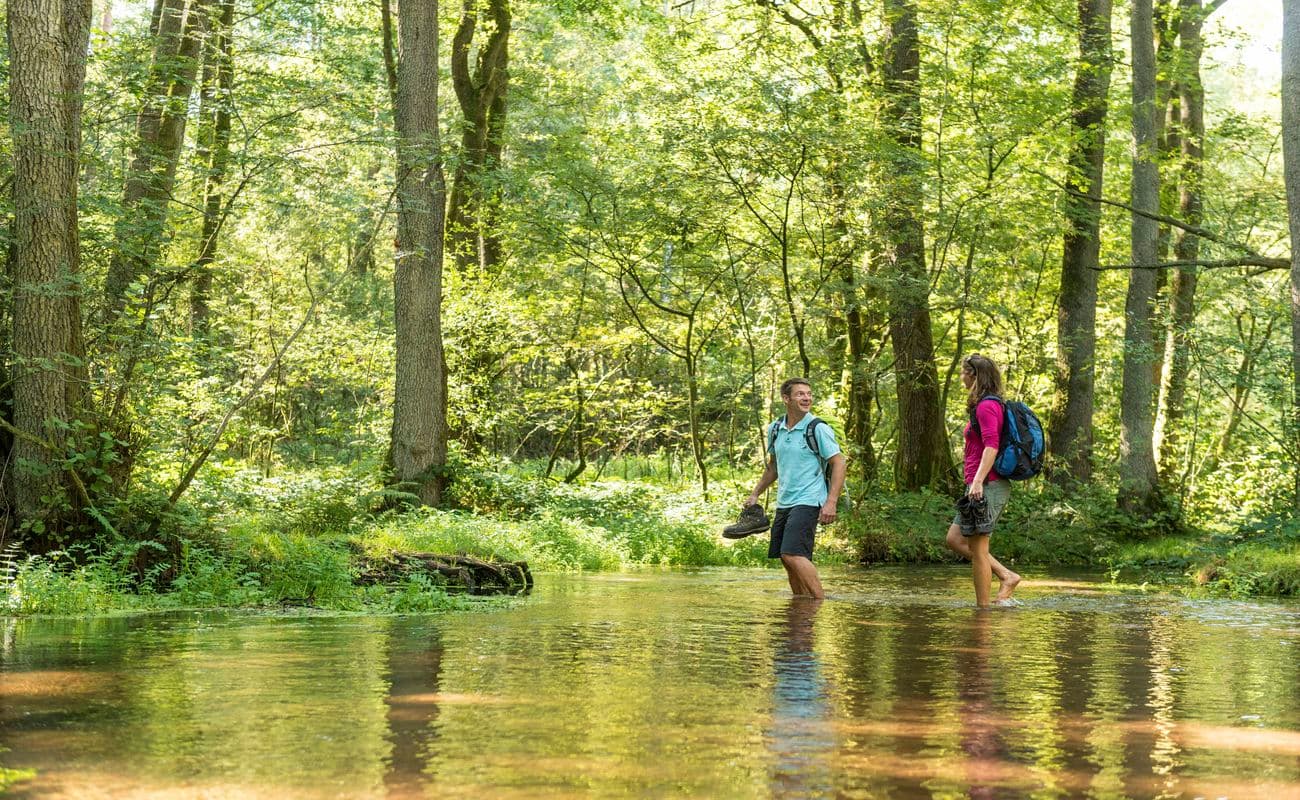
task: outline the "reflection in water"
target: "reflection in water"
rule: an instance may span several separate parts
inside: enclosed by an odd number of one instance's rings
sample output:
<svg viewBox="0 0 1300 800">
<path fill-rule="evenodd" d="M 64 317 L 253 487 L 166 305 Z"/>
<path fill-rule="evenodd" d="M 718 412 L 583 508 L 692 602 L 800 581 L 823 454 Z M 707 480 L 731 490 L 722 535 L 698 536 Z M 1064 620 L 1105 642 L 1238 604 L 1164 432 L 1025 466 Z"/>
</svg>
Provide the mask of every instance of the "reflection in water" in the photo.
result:
<svg viewBox="0 0 1300 800">
<path fill-rule="evenodd" d="M 393 622 L 388 639 L 388 694 L 386 698 L 388 734 L 392 749 L 384 779 L 388 797 L 397 800 L 425 796 L 431 751 L 436 734 L 434 724 L 438 715 L 438 683 L 442 657 L 441 637 L 438 630 L 426 621 L 414 621 L 406 617 Z"/>
<path fill-rule="evenodd" d="M 826 682 L 814 647 L 813 622 L 823 600 L 795 597 L 787 602 L 784 612 L 784 624 L 776 629 L 773 662 L 774 672 L 772 716 L 767 736 L 768 747 L 773 759 L 772 769 L 774 793 L 781 796 L 817 797 L 830 793 L 832 787 L 829 759 L 835 745 L 826 694 Z"/>
<path fill-rule="evenodd" d="M 960 747 L 965 756 L 965 776 L 971 798 L 990 798 L 994 796 L 993 789 L 1000 777 L 1000 766 L 1006 755 L 1006 749 L 999 734 L 998 717 L 993 701 L 993 681 L 991 662 L 991 623 L 996 612 L 977 609 L 965 629 L 964 646 L 958 649 L 955 660 L 960 731 Z"/>
<path fill-rule="evenodd" d="M 0 625 L 0 767 L 37 770 L 36 778 L 10 790 L 16 798 L 349 798 L 625 796 L 957 798 L 1300 797 L 1300 606 L 1126 595 L 1078 581 L 1022 590 L 1024 607 L 974 614 L 964 602 L 969 572 L 954 570 L 828 570 L 839 597 L 824 603 L 790 599 L 778 573 L 731 570 L 548 576 L 529 600 L 492 612 L 409 618 L 293 617 L 207 613 L 86 620 L 21 620 Z"/>
</svg>

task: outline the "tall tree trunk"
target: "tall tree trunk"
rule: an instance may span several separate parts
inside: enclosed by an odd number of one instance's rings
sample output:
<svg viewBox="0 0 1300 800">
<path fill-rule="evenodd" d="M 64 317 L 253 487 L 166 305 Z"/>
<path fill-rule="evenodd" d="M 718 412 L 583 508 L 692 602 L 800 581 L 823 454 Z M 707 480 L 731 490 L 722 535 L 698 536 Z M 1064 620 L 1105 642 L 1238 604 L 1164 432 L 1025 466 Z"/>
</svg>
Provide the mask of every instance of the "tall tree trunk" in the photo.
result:
<svg viewBox="0 0 1300 800">
<path fill-rule="evenodd" d="M 1171 489 L 1183 471 L 1179 462 L 1182 433 L 1181 428 L 1189 369 L 1189 340 L 1194 319 L 1198 269 L 1191 265 L 1175 271 L 1169 293 L 1169 324 L 1166 336 L 1154 441 L 1162 483 Z M 1200 75 L 1200 64 L 1203 47 L 1201 31 L 1205 17 L 1199 0 L 1184 0 L 1180 8 L 1178 74 L 1180 121 L 1179 217 L 1191 226 L 1200 226 L 1202 219 L 1202 195 L 1204 124 L 1204 92 Z M 1174 259 L 1181 262 L 1195 262 L 1199 257 L 1199 238 L 1181 227 L 1174 236 Z"/>
<path fill-rule="evenodd" d="M 1181 132 L 1180 119 L 1180 95 L 1177 81 L 1178 25 L 1181 9 L 1175 8 L 1175 0 L 1153 0 L 1153 29 L 1156 71 L 1155 83 L 1157 162 L 1160 173 L 1160 214 L 1175 216 L 1178 199 L 1178 177 Z M 1168 322 L 1163 313 L 1154 313 L 1152 338 L 1156 345 L 1155 355 L 1150 364 L 1153 384 L 1159 392 L 1164 361 L 1163 341 L 1168 329 Z M 1158 269 L 1155 273 L 1153 308 L 1162 309 L 1169 288 L 1167 271 Z M 1157 223 L 1157 260 L 1168 260 L 1172 228 L 1165 223 Z"/>
<path fill-rule="evenodd" d="M 874 483 L 878 477 L 878 463 L 871 437 L 873 429 L 871 414 L 875 387 L 870 379 L 873 365 L 869 316 L 865 308 L 868 304 L 864 287 L 859 285 L 855 272 L 856 252 L 851 252 L 842 257 L 839 267 L 841 288 L 845 310 L 844 330 L 846 362 L 844 366 L 842 383 L 846 409 L 845 422 L 845 436 L 857 475 L 865 483 Z"/>
<path fill-rule="evenodd" d="M 395 275 L 395 323 L 396 371 L 393 425 L 390 458 L 395 482 L 411 484 L 423 503 L 437 506 L 442 500 L 447 449 L 446 395 L 447 377 L 441 326 L 443 247 L 446 193 L 438 126 L 438 21 L 436 0 L 405 0 L 398 5 L 398 55 L 395 112 L 397 140 L 397 237 Z"/>
<path fill-rule="evenodd" d="M 1290 414 L 1291 439 L 1293 448 L 1292 463 L 1294 474 L 1294 507 L 1300 511 L 1300 410 L 1300 0 L 1284 0 L 1282 50 L 1282 85 L 1281 89 L 1284 166 L 1291 250 L 1290 289 L 1291 304 L 1293 404 Z"/>
<path fill-rule="evenodd" d="M 7 26 L 10 66 L 10 125 L 14 148 L 13 353 L 13 422 L 15 429 L 14 517 L 46 541 L 30 542 L 37 550 L 54 541 L 83 498 L 69 491 L 63 465 L 65 432 L 80 411 L 84 378 L 84 345 L 82 341 L 79 292 L 80 261 L 77 206 L 81 108 L 92 9 L 90 0 L 9 0 Z"/>
<path fill-rule="evenodd" d="M 1072 141 L 1066 185 L 1065 210 L 1067 222 L 1058 308 L 1058 339 L 1055 379 L 1055 397 L 1049 436 L 1054 465 L 1050 478 L 1059 485 L 1089 481 L 1092 469 L 1097 287 L 1100 246 L 1100 201 L 1103 185 L 1106 117 L 1111 70 L 1111 0 L 1078 0 L 1079 26 L 1079 58 L 1072 98 Z"/>
<path fill-rule="evenodd" d="M 451 63 L 453 84 L 463 116 L 461 144 L 447 218 L 448 243 L 459 269 L 476 263 L 485 270 L 494 269 L 500 258 L 499 235 L 492 224 L 495 220 L 491 211 L 497 192 L 484 186 L 485 177 L 499 162 L 506 110 L 506 93 L 508 85 L 508 46 L 511 18 L 508 0 L 488 0 L 488 11 L 494 26 L 479 51 L 474 69 L 470 69 L 470 50 L 478 22 L 479 0 L 464 0 L 462 16 L 453 40 Z"/>
<path fill-rule="evenodd" d="M 1166 179 L 1166 171 L 1176 166 L 1180 149 L 1180 98 L 1177 85 L 1178 31 L 1179 9 L 1174 8 L 1174 0 L 1154 0 L 1153 10 L 1156 68 L 1157 139 L 1160 143 L 1160 164 L 1162 171 L 1161 213 L 1173 217 L 1177 204 L 1177 179 Z M 1159 260 L 1166 261 L 1169 254 L 1171 227 L 1163 222 L 1159 224 L 1158 250 Z M 1159 283 L 1164 272 L 1157 274 Z"/>
<path fill-rule="evenodd" d="M 1155 295 L 1155 270 L 1148 268 L 1131 268 L 1126 301 L 1121 411 L 1119 507 L 1130 514 L 1146 516 L 1160 507 L 1152 440 L 1154 422 L 1152 362 L 1155 357 L 1153 334 L 1153 303 Z M 1157 262 L 1158 223 L 1150 217 L 1159 213 L 1159 177 L 1155 90 L 1156 71 L 1153 37 L 1152 0 L 1133 0 L 1131 13 L 1133 150 L 1131 204 L 1135 210 L 1131 217 L 1131 263 L 1149 267 Z"/>
<path fill-rule="evenodd" d="M 203 88 L 201 93 L 200 120 L 209 127 L 204 133 L 202 159 L 206 167 L 203 220 L 199 255 L 195 262 L 195 277 L 191 289 L 191 328 L 195 339 L 206 340 L 208 336 L 210 312 L 209 304 L 212 282 L 212 265 L 217 257 L 224 198 L 223 189 L 229 157 L 233 76 L 232 35 L 234 0 L 221 0 L 215 35 L 210 41 L 205 58 Z"/>
<path fill-rule="evenodd" d="M 184 136 L 190 95 L 197 75 L 201 43 L 206 33 L 208 0 L 161 0 L 154 51 L 144 90 L 143 104 L 137 118 L 136 138 L 126 180 L 122 213 L 116 232 L 116 247 L 104 285 L 109 320 L 115 318 L 123 309 L 131 283 L 151 274 L 166 232 L 167 210 Z"/>
<path fill-rule="evenodd" d="M 924 157 L 922 151 L 920 58 L 916 3 L 912 0 L 885 0 L 886 56 L 882 69 L 887 97 L 886 119 L 893 152 L 884 186 L 885 204 L 882 260 L 891 277 L 889 321 L 894 356 L 898 407 L 898 454 L 896 462 L 896 483 L 899 489 L 914 489 L 948 481 L 952 466 L 940 403 L 929 308 L 929 282 L 926 268 L 923 230 Z"/>
</svg>

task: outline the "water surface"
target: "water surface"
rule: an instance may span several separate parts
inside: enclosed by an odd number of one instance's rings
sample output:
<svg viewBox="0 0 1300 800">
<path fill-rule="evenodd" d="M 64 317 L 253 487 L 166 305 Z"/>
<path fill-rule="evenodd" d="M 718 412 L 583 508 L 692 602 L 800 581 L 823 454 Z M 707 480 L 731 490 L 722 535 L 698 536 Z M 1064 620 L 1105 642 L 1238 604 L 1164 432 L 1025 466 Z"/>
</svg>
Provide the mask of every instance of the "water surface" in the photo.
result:
<svg viewBox="0 0 1300 800">
<path fill-rule="evenodd" d="M 10 790 L 16 797 L 547 797 L 620 796 L 921 798 L 976 797 L 1300 797 L 1300 605 L 1200 600 L 1117 593 L 1090 579 L 1041 579 L 1021 589 L 1022 607 L 977 613 L 965 569 L 844 569 L 823 573 L 833 598 L 823 604 L 791 600 L 779 572 L 734 570 L 541 577 L 535 595 L 506 609 L 431 617 L 280 617 L 210 612 L 91 620 L 0 620 L 0 766 L 35 769 L 37 777 Z"/>
</svg>

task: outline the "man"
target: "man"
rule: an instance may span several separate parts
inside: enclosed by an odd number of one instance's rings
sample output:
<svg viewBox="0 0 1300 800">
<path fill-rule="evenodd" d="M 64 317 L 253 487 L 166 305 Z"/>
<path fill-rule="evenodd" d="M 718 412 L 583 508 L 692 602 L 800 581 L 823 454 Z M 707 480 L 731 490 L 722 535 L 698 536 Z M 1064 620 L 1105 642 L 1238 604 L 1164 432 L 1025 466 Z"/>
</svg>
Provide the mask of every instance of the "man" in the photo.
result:
<svg viewBox="0 0 1300 800">
<path fill-rule="evenodd" d="M 803 378 L 793 378 L 782 383 L 781 394 L 786 410 L 784 418 L 774 423 L 775 433 L 766 467 L 753 491 L 743 503 L 746 508 L 758 504 L 760 495 L 779 478 L 776 512 L 772 524 L 768 557 L 781 559 L 794 595 L 824 599 L 823 589 L 812 560 L 817 523 L 828 524 L 836 521 L 838 500 L 844 484 L 846 463 L 829 425 L 822 423 L 810 413 L 813 397 L 811 385 Z M 819 422 L 812 428 L 818 452 L 814 452 L 807 446 L 806 429 L 815 421 Z M 829 487 L 823 469 L 823 461 L 831 467 Z"/>
</svg>

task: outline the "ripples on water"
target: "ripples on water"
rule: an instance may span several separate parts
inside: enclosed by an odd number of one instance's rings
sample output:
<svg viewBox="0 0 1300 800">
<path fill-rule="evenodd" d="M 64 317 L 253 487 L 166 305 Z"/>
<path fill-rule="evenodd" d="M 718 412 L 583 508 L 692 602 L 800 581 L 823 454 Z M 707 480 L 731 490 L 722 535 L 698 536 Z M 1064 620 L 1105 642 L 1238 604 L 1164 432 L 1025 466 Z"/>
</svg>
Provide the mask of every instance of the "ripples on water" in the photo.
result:
<svg viewBox="0 0 1300 800">
<path fill-rule="evenodd" d="M 969 572 L 954 569 L 842 570 L 824 575 L 833 598 L 823 604 L 791 600 L 779 572 L 730 570 L 542 577 L 537 595 L 508 609 L 437 617 L 270 617 L 215 613 L 90 620 L 0 620 L 0 767 L 36 769 L 37 777 L 10 790 L 16 797 L 456 797 L 460 796 L 935 797 L 1300 797 L 1300 606 L 1120 594 L 1089 580 L 1027 580 L 1019 608 L 980 613 L 969 608 Z"/>
</svg>

